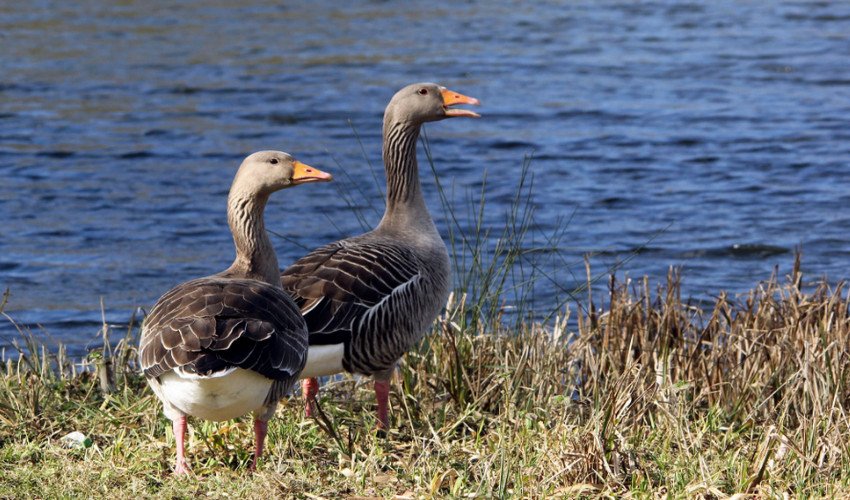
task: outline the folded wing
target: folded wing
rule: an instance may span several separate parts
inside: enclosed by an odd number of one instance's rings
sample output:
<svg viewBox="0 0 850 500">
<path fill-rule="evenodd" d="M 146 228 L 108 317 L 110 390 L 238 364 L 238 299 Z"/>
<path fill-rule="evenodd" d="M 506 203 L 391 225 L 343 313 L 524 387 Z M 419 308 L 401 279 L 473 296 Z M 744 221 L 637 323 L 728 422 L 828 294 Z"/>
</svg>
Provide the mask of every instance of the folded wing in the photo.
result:
<svg viewBox="0 0 850 500">
<path fill-rule="evenodd" d="M 270 379 L 281 382 L 292 380 L 303 368 L 306 361 L 307 333 L 298 310 L 284 291 L 272 286 L 255 280 L 223 279 L 212 277 L 190 281 L 176 287 L 163 296 L 153 308 L 144 323 L 140 345 L 140 357 L 144 373 L 149 377 L 156 377 L 170 370 L 176 369 L 201 376 L 211 376 L 237 367 L 254 371 Z"/>
</svg>

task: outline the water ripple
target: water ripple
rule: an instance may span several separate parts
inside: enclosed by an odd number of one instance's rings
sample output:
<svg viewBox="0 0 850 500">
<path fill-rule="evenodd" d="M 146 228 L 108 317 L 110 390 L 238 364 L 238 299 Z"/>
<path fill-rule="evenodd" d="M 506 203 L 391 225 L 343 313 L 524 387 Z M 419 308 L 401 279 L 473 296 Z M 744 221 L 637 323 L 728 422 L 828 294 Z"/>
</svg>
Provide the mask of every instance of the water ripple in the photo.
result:
<svg viewBox="0 0 850 500">
<path fill-rule="evenodd" d="M 542 283 L 534 290 L 541 305 L 583 274 L 583 255 L 589 252 L 596 272 L 622 264 L 621 273 L 663 281 L 670 266 L 681 266 L 687 293 L 700 300 L 723 289 L 740 293 L 792 261 L 792 249 L 802 244 L 807 273 L 845 278 L 850 240 L 848 161 L 850 157 L 850 4 L 835 2 L 543 2 L 521 4 L 500 1 L 387 9 L 385 4 L 316 2 L 275 7 L 251 0 L 235 5 L 188 0 L 167 13 L 153 12 L 142 3 L 124 4 L 120 10 L 57 4 L 55 9 L 30 9 L 25 2 L 9 3 L 0 19 L 5 59 L 0 84 L 0 214 L 0 289 L 12 288 L 8 311 L 29 325 L 41 324 L 55 336 L 84 346 L 99 331 L 101 296 L 111 323 L 126 322 L 136 306 L 148 306 L 174 283 L 223 269 L 232 257 L 232 242 L 225 223 L 226 192 L 240 159 L 256 149 L 282 149 L 338 175 L 334 186 L 305 186 L 283 192 L 268 203 L 268 227 L 296 241 L 273 238 L 283 265 L 309 248 L 362 230 L 349 205 L 358 207 L 369 224 L 380 218 L 382 188 L 371 179 L 381 176 L 381 116 L 394 90 L 411 81 L 432 80 L 481 99 L 480 120 L 451 120 L 425 125 L 431 151 L 461 227 L 473 228 L 483 179 L 487 173 L 485 224 L 494 243 L 503 228 L 525 158 L 531 158 L 534 218 L 525 257 L 547 267 L 560 288 Z M 443 235 L 449 232 L 430 169 L 420 156 L 426 198 Z M 286 39 L 270 41 L 271 26 L 287 26 Z M 569 221 L 557 245 L 545 233 Z M 0 323 L 0 339 L 12 328 Z"/>
</svg>

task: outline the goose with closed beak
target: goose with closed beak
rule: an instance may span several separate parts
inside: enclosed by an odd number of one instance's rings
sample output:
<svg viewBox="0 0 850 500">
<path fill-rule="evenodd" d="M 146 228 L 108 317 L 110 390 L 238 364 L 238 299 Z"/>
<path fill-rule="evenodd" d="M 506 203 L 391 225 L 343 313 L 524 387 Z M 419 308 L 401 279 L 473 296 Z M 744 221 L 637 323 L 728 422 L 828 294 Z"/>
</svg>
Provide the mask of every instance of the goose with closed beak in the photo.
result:
<svg viewBox="0 0 850 500">
<path fill-rule="evenodd" d="M 188 416 L 217 421 L 232 419 L 253 412 L 255 442 L 253 459 L 249 468 L 254 469 L 262 454 L 268 421 L 274 413 L 278 401 L 291 390 L 306 362 L 308 343 L 307 327 L 298 308 L 280 286 L 278 260 L 264 228 L 263 211 L 272 192 L 303 183 L 332 180 L 330 175 L 295 160 L 285 152 L 263 151 L 247 156 L 238 170 L 229 193 L 227 214 L 236 249 L 236 258 L 228 269 L 220 273 L 180 284 L 162 296 L 151 310 L 143 325 L 139 352 L 142 369 L 151 387 L 163 404 L 164 413 L 172 422 L 176 445 L 175 475 L 189 473 L 184 444 Z"/>
</svg>

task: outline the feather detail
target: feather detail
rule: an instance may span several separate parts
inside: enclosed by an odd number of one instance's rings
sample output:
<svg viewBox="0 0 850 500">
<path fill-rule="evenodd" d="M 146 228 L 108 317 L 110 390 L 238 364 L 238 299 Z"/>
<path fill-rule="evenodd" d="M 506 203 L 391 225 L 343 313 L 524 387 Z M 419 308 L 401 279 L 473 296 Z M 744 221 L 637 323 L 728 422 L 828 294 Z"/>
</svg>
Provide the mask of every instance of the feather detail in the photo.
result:
<svg viewBox="0 0 850 500">
<path fill-rule="evenodd" d="M 239 368 L 255 372 L 272 381 L 294 380 L 306 362 L 307 334 L 300 312 L 285 293 L 275 286 L 253 280 L 244 280 L 212 276 L 187 282 L 176 287 L 164 295 L 156 304 L 144 322 L 140 345 L 141 366 L 147 377 L 158 377 L 177 368 L 184 374 L 190 373 L 200 377 L 210 377 L 220 372 Z"/>
</svg>

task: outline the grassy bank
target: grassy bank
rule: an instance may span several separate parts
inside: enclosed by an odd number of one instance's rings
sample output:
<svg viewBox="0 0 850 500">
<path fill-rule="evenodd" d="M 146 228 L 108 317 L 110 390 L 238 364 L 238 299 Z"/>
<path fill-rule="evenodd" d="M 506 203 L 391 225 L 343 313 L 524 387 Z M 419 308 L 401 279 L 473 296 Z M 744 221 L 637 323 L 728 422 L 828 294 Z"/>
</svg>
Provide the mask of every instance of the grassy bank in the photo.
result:
<svg viewBox="0 0 850 500">
<path fill-rule="evenodd" d="M 608 281 L 605 303 L 572 307 L 572 323 L 562 317 L 540 326 L 523 321 L 507 330 L 496 312 L 485 316 L 478 307 L 456 296 L 426 341 L 404 359 L 392 390 L 392 429 L 387 437 L 374 436 L 371 386 L 347 378 L 327 385 L 321 394 L 322 420 L 305 420 L 297 396 L 284 403 L 270 426 L 267 457 L 253 476 L 245 471 L 252 439 L 249 420 L 222 424 L 194 423 L 188 451 L 196 479 L 171 479 L 174 441 L 156 400 L 136 372 L 132 326 L 124 343 L 89 360 L 92 369 L 81 373 L 58 353 L 50 353 L 21 337 L 23 356 L 6 362 L 0 382 L 0 497 L 132 496 L 137 497 L 347 497 L 516 497 L 656 495 L 723 497 L 741 492 L 764 497 L 830 496 L 850 493 L 849 417 L 850 323 L 847 298 L 841 286 L 801 291 L 798 265 L 788 277 L 763 283 L 746 296 L 733 299 L 721 294 L 713 308 L 703 311 L 681 302 L 677 275 L 671 274 L 666 284 Z M 91 447 L 67 447 L 60 438 L 76 430 L 92 438 Z"/>
</svg>

